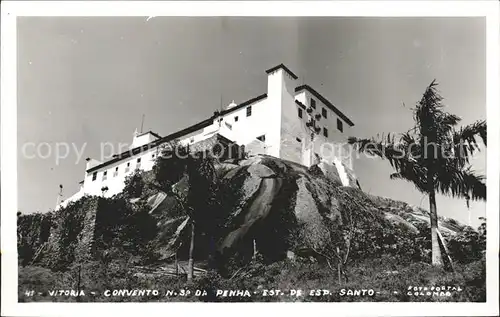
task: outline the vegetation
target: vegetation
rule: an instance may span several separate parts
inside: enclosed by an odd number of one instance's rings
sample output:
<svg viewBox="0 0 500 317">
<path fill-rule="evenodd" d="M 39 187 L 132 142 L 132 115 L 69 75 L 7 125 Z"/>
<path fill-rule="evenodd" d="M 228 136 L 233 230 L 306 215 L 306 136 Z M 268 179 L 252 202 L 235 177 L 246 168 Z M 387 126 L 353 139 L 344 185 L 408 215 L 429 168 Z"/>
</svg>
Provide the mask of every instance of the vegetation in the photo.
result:
<svg viewBox="0 0 500 317">
<path fill-rule="evenodd" d="M 37 251 L 43 243 L 47 241 L 49 237 L 53 219 L 51 211 L 45 214 L 38 213 L 23 215 L 19 211 L 17 219 L 18 223 L 17 242 L 20 264 L 23 265 L 29 265 L 36 255 Z"/>
<path fill-rule="evenodd" d="M 220 196 L 223 191 L 222 188 L 227 185 L 216 171 L 215 164 L 219 163 L 216 157 L 210 155 L 209 151 L 203 152 L 191 152 L 189 146 L 183 146 L 177 143 L 173 143 L 163 149 L 154 167 L 154 179 L 162 191 L 175 198 L 186 214 L 190 228 L 190 241 L 187 279 L 190 283 L 193 278 L 195 237 L 200 234 L 206 235 L 209 242 L 209 264 L 214 265 L 216 254 L 215 246 L 219 230 L 223 222 L 224 210 L 223 202 Z M 184 183 L 184 187 L 179 182 Z"/>
<path fill-rule="evenodd" d="M 486 302 L 485 263 L 484 259 L 466 264 L 457 264 L 454 272 L 446 272 L 422 262 L 405 265 L 399 263 L 390 256 L 380 258 L 368 259 L 357 263 L 348 269 L 348 273 L 351 278 L 348 283 L 340 284 L 329 268 L 323 264 L 301 261 L 280 261 L 269 265 L 256 261 L 232 278 L 225 278 L 213 270 L 189 284 L 187 280 L 169 276 L 139 277 L 130 275 L 126 262 L 113 261 L 112 263 L 92 262 L 87 263 L 81 268 L 80 287 L 86 293 L 79 301 L 99 302 L 120 301 L 208 301 L 231 302 L 258 301 L 262 302 L 275 301 L 326 301 L 333 302 L 356 301 L 385 302 L 415 302 L 426 301 L 449 302 Z M 57 297 L 49 296 L 48 290 L 61 289 L 77 289 L 78 281 L 78 267 L 73 267 L 70 271 L 54 273 L 47 269 L 38 267 L 20 267 L 19 286 L 20 301 L 77 301 L 77 297 L 63 296 Z M 104 295 L 104 291 L 116 289 L 155 289 L 160 291 L 160 296 L 116 297 Z M 253 294 L 249 297 L 242 296 L 226 297 L 217 296 L 216 290 L 261 290 L 257 294 Z M 302 296 L 270 296 L 263 293 L 262 289 L 283 291 L 302 290 Z M 430 293 L 419 289 L 418 287 L 435 286 L 455 287 L 455 289 L 443 294 Z M 354 296 L 346 296 L 345 290 L 374 290 L 374 295 Z M 189 296 L 165 296 L 164 290 L 183 290 L 189 290 Z M 311 290 L 329 290 L 331 294 L 310 295 Z M 195 290 L 206 290 L 202 295 L 196 295 Z M 34 290 L 34 296 L 29 296 L 28 290 Z M 94 296 L 89 292 L 98 290 Z M 415 290 L 409 286 L 417 286 Z"/>
<path fill-rule="evenodd" d="M 348 264 L 343 267 L 344 279 L 338 279 L 336 268 L 330 266 L 324 258 L 300 258 L 272 262 L 266 261 L 259 255 L 247 264 L 229 267 L 225 273 L 213 268 L 206 274 L 189 282 L 186 275 L 173 276 L 161 274 L 137 275 L 134 266 L 148 263 L 149 251 L 147 241 L 151 241 L 147 235 L 153 227 L 134 225 L 141 222 L 131 216 L 142 214 L 132 212 L 122 200 L 107 199 L 105 206 L 108 220 L 101 219 L 103 229 L 98 229 L 99 234 L 96 243 L 98 253 L 94 259 L 81 262 L 74 261 L 66 266 L 64 270 L 54 271 L 47 268 L 32 266 L 19 267 L 19 289 L 20 301 L 232 301 L 471 301 L 485 301 L 485 223 L 477 231 L 466 227 L 461 233 L 450 240 L 450 252 L 457 261 L 454 272 L 446 272 L 439 268 L 434 268 L 425 263 L 430 257 L 431 240 L 429 226 L 423 223 L 418 225 L 419 233 L 413 233 L 402 227 L 394 227 L 385 222 L 362 216 L 362 212 L 352 214 L 356 228 L 353 235 Z M 128 289 L 191 290 L 188 297 L 163 296 L 115 297 L 104 295 L 104 290 Z M 216 291 L 221 289 L 233 290 L 238 289 L 260 290 L 265 289 L 302 290 L 303 296 L 265 296 L 261 291 L 249 297 L 216 297 Z M 416 295 L 408 290 L 408 285 L 425 286 L 460 286 L 460 291 L 456 290 L 447 295 Z M 372 289 L 379 292 L 372 296 L 342 296 L 342 289 Z M 84 290 L 85 297 L 61 296 L 52 296 L 47 292 L 60 289 Z M 331 290 L 332 295 L 310 296 L 309 292 L 314 289 Z M 206 294 L 195 297 L 195 290 L 205 290 Z M 112 219 L 118 220 L 118 224 L 113 224 Z M 68 248 L 61 249 L 69 252 Z"/>
<path fill-rule="evenodd" d="M 51 233 L 56 239 L 52 250 L 45 250 L 45 253 L 41 260 L 43 265 L 57 271 L 64 270 L 74 262 L 77 254 L 75 251 L 78 243 L 78 237 L 84 227 L 85 221 L 85 216 L 87 211 L 91 206 L 93 198 L 85 195 L 83 198 L 77 201 L 69 203 L 66 207 L 53 212 L 53 220 Z"/>
<path fill-rule="evenodd" d="M 446 272 L 441 268 L 425 264 L 430 260 L 432 240 L 429 226 L 424 222 L 415 224 L 417 231 L 406 225 L 393 223 L 385 218 L 382 206 L 360 190 L 335 187 L 326 180 L 305 183 L 321 219 L 313 224 L 314 237 L 293 236 L 298 224 L 294 217 L 299 173 L 276 160 L 266 163 L 275 175 L 265 177 L 280 179 L 281 185 L 268 217 L 257 230 L 266 234 L 253 233 L 244 239 L 256 241 L 261 246 L 258 253 L 254 243 L 252 256 L 242 255 L 221 256 L 216 248 L 227 235 L 244 222 L 244 210 L 256 195 L 249 190 L 247 200 L 242 199 L 245 181 L 251 178 L 246 169 L 235 169 L 235 177 L 227 179 L 218 160 L 206 155 L 192 155 L 189 148 L 174 143 L 163 151 L 151 172 L 137 171 L 126 179 L 123 192 L 110 198 L 86 196 L 51 215 L 50 222 L 52 238 L 48 238 L 47 230 L 29 237 L 23 234 L 42 223 L 38 218 L 29 219 L 20 214 L 18 231 L 22 237 L 20 251 L 19 284 L 20 301 L 345 301 L 485 301 L 485 264 L 484 257 L 486 228 L 484 223 L 477 231 L 467 227 L 449 240 L 449 252 L 456 262 L 455 272 Z M 167 274 L 165 270 L 153 271 L 154 267 L 164 269 L 172 258 L 162 258 L 161 223 L 180 219 L 188 223 L 185 227 L 175 226 L 175 243 L 167 245 L 189 262 L 187 274 Z M 163 296 L 117 297 L 104 295 L 105 291 L 118 289 L 190 290 L 192 295 L 181 297 Z M 408 294 L 408 285 L 457 285 L 464 290 L 447 296 L 416 296 Z M 216 290 L 260 290 L 265 289 L 302 289 L 303 296 L 265 296 L 261 291 L 250 296 L 216 297 Z M 287 258 L 286 250 L 293 249 L 295 239 L 318 240 L 310 253 Z M 163 208 L 160 216 L 151 212 L 151 198 L 161 191 L 176 204 Z M 372 289 L 380 292 L 373 296 L 353 297 L 341 296 L 341 289 Z M 61 289 L 84 290 L 87 296 L 52 296 L 47 292 Z M 35 250 L 47 240 L 52 249 L 47 249 L 39 261 L 32 261 Z M 328 289 L 334 294 L 319 296 L 308 296 L 310 289 Z M 195 275 L 194 259 L 208 272 Z M 335 196 L 328 204 L 319 203 L 320 189 L 324 197 Z M 263 179 L 257 177 L 256 187 L 261 188 Z M 205 290 L 205 294 L 195 295 L 194 290 Z M 329 227 L 324 231 L 319 226 Z"/>
<path fill-rule="evenodd" d="M 350 137 L 349 143 L 357 146 L 357 150 L 371 154 L 387 160 L 396 171 L 391 175 L 391 179 L 402 179 L 413 183 L 417 189 L 429 197 L 430 216 L 431 222 L 432 262 L 433 266 L 443 266 L 443 261 L 439 241 L 437 209 L 435 195 L 439 193 L 455 197 L 477 200 L 486 200 L 486 186 L 484 182 L 484 176 L 476 174 L 469 165 L 470 158 L 480 149 L 477 139 L 480 138 L 486 146 L 486 121 L 479 121 L 461 128 L 455 128 L 461 119 L 457 116 L 444 111 L 441 97 L 436 88 L 437 84 L 434 80 L 427 88 L 422 98 L 413 110 L 414 127 L 401 135 L 398 140 L 390 134 L 380 139 L 361 139 Z"/>
<path fill-rule="evenodd" d="M 482 218 L 483 222 L 476 231 L 470 226 L 465 227 L 458 235 L 452 237 L 449 242 L 449 249 L 451 257 L 460 263 L 470 263 L 476 261 L 484 256 L 484 253 L 486 249 L 486 223 L 484 218 Z"/>
</svg>

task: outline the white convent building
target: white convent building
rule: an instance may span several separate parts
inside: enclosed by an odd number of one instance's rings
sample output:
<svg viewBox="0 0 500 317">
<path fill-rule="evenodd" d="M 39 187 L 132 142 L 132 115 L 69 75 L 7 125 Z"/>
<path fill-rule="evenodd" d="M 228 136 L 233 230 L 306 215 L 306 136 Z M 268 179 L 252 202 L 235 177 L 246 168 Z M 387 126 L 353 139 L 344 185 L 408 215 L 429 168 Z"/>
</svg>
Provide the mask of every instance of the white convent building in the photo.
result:
<svg viewBox="0 0 500 317">
<path fill-rule="evenodd" d="M 327 99 L 309 85 L 299 84 L 297 76 L 283 64 L 266 70 L 267 76 L 267 93 L 238 104 L 232 102 L 224 110 L 215 112 L 213 116 L 203 121 L 164 137 L 152 132 L 134 134 L 133 142 L 129 149 L 104 162 L 88 158 L 84 178 L 80 183 L 80 191 L 57 204 L 56 209 L 64 206 L 71 201 L 75 201 L 86 195 L 102 195 L 109 197 L 121 192 L 124 187 L 125 177 L 133 174 L 136 169 L 151 170 L 162 146 L 174 140 L 178 140 L 183 144 L 197 144 L 215 137 L 241 145 L 251 154 L 265 154 L 295 162 L 309 167 L 321 160 L 336 166 L 344 185 L 348 186 L 347 169 L 352 173 L 352 158 L 344 146 L 348 136 L 352 134 L 350 130 L 354 125 L 352 121 Z"/>
</svg>

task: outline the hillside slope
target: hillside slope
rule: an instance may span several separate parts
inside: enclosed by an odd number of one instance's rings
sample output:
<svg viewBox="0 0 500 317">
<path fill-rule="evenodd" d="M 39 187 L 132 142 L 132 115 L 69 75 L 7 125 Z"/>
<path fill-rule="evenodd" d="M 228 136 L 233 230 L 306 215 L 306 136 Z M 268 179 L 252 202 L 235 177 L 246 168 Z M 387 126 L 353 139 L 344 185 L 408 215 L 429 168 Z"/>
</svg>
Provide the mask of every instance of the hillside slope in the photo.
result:
<svg viewBox="0 0 500 317">
<path fill-rule="evenodd" d="M 428 252 L 422 243 L 417 242 L 417 238 L 427 234 L 426 229 L 429 223 L 428 213 L 422 209 L 413 207 L 405 203 L 367 194 L 357 187 L 354 176 L 351 188 L 342 186 L 334 167 L 323 163 L 308 169 L 300 165 L 271 157 L 259 155 L 235 164 L 226 162 L 218 166 L 219 171 L 233 193 L 228 201 L 224 202 L 226 211 L 224 225 L 218 235 L 216 246 L 218 254 L 224 257 L 230 257 L 236 254 L 243 258 L 252 257 L 256 251 L 271 262 L 288 257 L 315 257 L 331 249 L 336 243 L 341 249 L 346 248 L 345 239 L 350 240 L 349 256 L 360 257 L 378 254 L 401 252 L 395 246 L 404 242 L 404 252 L 411 253 L 414 260 L 420 260 L 426 257 Z M 184 247 L 185 252 L 189 241 L 187 219 L 175 204 L 174 200 L 161 192 L 149 196 L 147 200 L 151 215 L 158 220 L 158 235 L 155 240 L 157 248 L 161 251 L 163 259 L 173 258 L 176 249 Z M 465 227 L 452 220 L 440 218 L 440 228 L 443 236 L 450 238 Z M 209 242 L 200 237 L 198 245 L 208 247 Z"/>
<path fill-rule="evenodd" d="M 354 175 L 349 175 L 352 187 L 342 186 L 335 167 L 322 163 L 308 169 L 300 165 L 263 155 L 258 155 L 242 161 L 227 161 L 216 166 L 217 174 L 222 181 L 216 195 L 220 207 L 215 214 L 207 214 L 207 219 L 218 219 L 215 232 L 207 232 L 205 224 L 198 223 L 195 240 L 195 276 L 203 275 L 206 270 L 214 269 L 224 278 L 229 279 L 246 268 L 253 272 L 267 272 L 255 268 L 256 263 L 272 268 L 281 267 L 291 270 L 290 265 L 282 266 L 283 261 L 299 265 L 297 269 L 307 279 L 312 272 L 306 274 L 307 268 L 329 274 L 336 280 L 344 282 L 363 271 L 359 266 L 369 262 L 370 270 L 385 272 L 389 267 L 412 266 L 430 262 L 430 240 L 429 217 L 426 211 L 395 200 L 369 195 L 357 187 Z M 19 216 L 18 224 L 20 259 L 21 265 L 35 265 L 74 275 L 77 267 L 89 270 L 90 277 L 97 268 L 105 267 L 104 272 L 119 270 L 123 283 L 130 283 L 129 278 L 156 279 L 184 272 L 191 238 L 190 220 L 185 211 L 175 198 L 148 185 L 152 180 L 152 173 L 141 173 L 138 182 L 133 184 L 137 198 L 124 193 L 110 199 L 86 196 L 79 201 L 43 217 Z M 479 240 L 477 232 L 451 219 L 440 218 L 439 223 L 444 242 L 450 249 L 453 260 L 460 260 L 464 253 L 474 253 L 464 264 L 481 259 Z M 178 193 L 190 193 L 189 182 L 184 178 L 173 186 Z M 299 277 L 298 284 L 308 282 Z M 178 270 L 173 263 L 181 264 Z"/>
</svg>

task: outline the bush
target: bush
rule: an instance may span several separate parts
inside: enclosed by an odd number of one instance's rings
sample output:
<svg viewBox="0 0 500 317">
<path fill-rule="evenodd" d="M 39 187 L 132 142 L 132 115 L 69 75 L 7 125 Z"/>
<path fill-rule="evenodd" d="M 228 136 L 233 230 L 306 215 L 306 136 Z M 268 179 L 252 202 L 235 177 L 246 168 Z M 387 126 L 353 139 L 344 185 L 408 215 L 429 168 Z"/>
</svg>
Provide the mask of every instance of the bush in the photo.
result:
<svg viewBox="0 0 500 317">
<path fill-rule="evenodd" d="M 52 212 L 49 212 L 45 214 L 37 213 L 25 215 L 18 214 L 17 221 L 17 237 L 18 257 L 20 265 L 28 265 L 34 258 L 38 249 L 45 243 L 47 242 L 50 235 L 50 231 L 53 224 Z"/>
<path fill-rule="evenodd" d="M 54 237 L 54 241 L 51 245 L 52 249 L 46 249 L 39 265 L 44 266 L 57 271 L 65 271 L 75 260 L 75 254 L 79 241 L 79 237 L 85 225 L 85 219 L 88 211 L 96 207 L 97 197 L 89 196 L 85 196 L 77 201 L 71 202 L 65 207 L 54 212 L 53 217 L 53 225 L 51 233 Z"/>
<path fill-rule="evenodd" d="M 137 198 L 141 196 L 144 188 L 145 184 L 143 177 L 143 173 L 145 173 L 141 170 L 137 170 L 132 174 L 130 175 L 125 178 L 125 184 L 124 188 L 122 192 L 127 198 Z"/>
<path fill-rule="evenodd" d="M 484 302 L 486 298 L 486 263 L 485 259 L 467 264 L 457 264 L 454 272 L 447 272 L 422 262 L 409 265 L 402 265 L 390 255 L 358 262 L 347 268 L 348 282 L 339 284 L 335 270 L 323 264 L 304 261 L 282 261 L 267 265 L 255 261 L 225 279 L 217 271 L 209 270 L 205 275 L 196 277 L 192 284 L 186 284 L 185 276 L 178 277 L 158 274 L 154 275 L 135 275 L 130 258 L 123 257 L 119 260 L 103 261 L 95 261 L 73 266 L 64 273 L 55 273 L 43 268 L 35 267 L 20 268 L 19 283 L 19 295 L 21 301 L 76 301 L 75 297 L 48 297 L 46 291 L 52 289 L 78 289 L 78 275 L 80 270 L 80 287 L 88 295 L 81 301 L 177 301 L 234 302 L 251 301 L 255 302 L 284 301 L 355 302 L 364 301 L 391 302 Z M 104 297 L 103 292 L 108 289 L 158 289 L 161 296 L 127 297 Z M 433 287 L 460 287 L 462 291 L 450 291 L 452 296 L 415 296 L 413 287 Z M 252 297 L 215 297 L 216 290 L 249 290 Z M 344 296 L 341 291 L 349 290 L 371 289 L 376 293 L 372 296 Z M 179 291 L 182 289 L 191 291 L 189 296 L 165 297 L 163 292 L 167 290 Z M 287 296 L 264 296 L 263 290 L 277 289 L 286 292 Z M 309 296 L 310 290 L 331 290 L 331 295 L 319 296 Z M 44 295 L 26 296 L 25 292 L 32 289 L 46 293 Z M 302 290 L 302 297 L 288 296 L 290 290 Z M 195 290 L 207 291 L 202 297 L 195 294 Z M 97 291 L 97 297 L 89 296 L 90 291 Z"/>
<path fill-rule="evenodd" d="M 125 199 L 142 198 L 146 198 L 154 194 L 158 191 L 158 185 L 155 180 L 155 175 L 153 171 L 136 170 L 133 174 L 130 175 L 125 178 L 125 185 L 122 194 Z"/>
<path fill-rule="evenodd" d="M 483 253 L 486 249 L 486 229 L 485 223 L 480 226 L 478 231 L 468 226 L 464 228 L 455 236 L 451 238 L 448 244 L 450 255 L 454 261 L 464 264 L 474 262 L 479 260 L 483 257 Z"/>
<path fill-rule="evenodd" d="M 45 268 L 33 266 L 28 266 L 24 267 L 18 267 L 18 282 L 19 302 L 36 301 L 43 300 L 43 296 L 38 293 L 45 293 L 49 289 L 53 289 L 56 285 L 56 275 L 50 270 Z"/>
</svg>

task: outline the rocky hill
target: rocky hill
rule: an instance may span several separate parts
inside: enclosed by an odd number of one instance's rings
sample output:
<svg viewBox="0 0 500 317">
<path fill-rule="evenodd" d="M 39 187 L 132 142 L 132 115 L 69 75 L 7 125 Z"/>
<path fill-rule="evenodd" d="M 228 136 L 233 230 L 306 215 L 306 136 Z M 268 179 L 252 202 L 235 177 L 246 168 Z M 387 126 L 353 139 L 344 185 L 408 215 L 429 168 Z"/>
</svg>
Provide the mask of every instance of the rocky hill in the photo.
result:
<svg viewBox="0 0 500 317">
<path fill-rule="evenodd" d="M 216 231 L 208 232 L 206 224 L 198 223 L 195 235 L 195 275 L 214 267 L 223 276 L 229 277 L 257 259 L 265 265 L 286 261 L 305 263 L 324 263 L 325 267 L 344 269 L 366 260 L 387 257 L 397 259 L 398 263 L 430 263 L 430 243 L 429 217 L 426 211 L 402 202 L 367 194 L 358 187 L 354 175 L 349 174 L 350 186 L 343 186 L 335 166 L 321 163 L 310 168 L 264 155 L 259 155 L 240 161 L 227 161 L 216 165 L 217 174 L 224 184 L 216 195 L 220 208 L 213 216 L 217 221 Z M 135 195 L 122 194 L 110 199 L 86 196 L 79 201 L 48 215 L 20 216 L 18 224 L 20 264 L 42 266 L 57 271 L 70 270 L 75 264 L 96 261 L 109 263 L 125 254 L 129 255 L 126 261 L 129 273 L 138 276 L 170 274 L 179 269 L 168 269 L 175 261 L 182 266 L 187 259 L 191 235 L 190 219 L 177 199 L 168 194 L 147 186 L 153 175 L 144 172 L 133 185 Z M 439 222 L 444 244 L 458 252 L 453 246 L 455 237 L 461 237 L 466 227 L 451 219 L 441 218 Z M 174 186 L 174 192 L 187 194 L 190 190 L 187 180 L 183 179 Z"/>
<path fill-rule="evenodd" d="M 217 246 L 218 250 L 221 254 L 243 253 L 248 255 L 257 252 L 266 258 L 276 260 L 286 257 L 315 257 L 332 247 L 333 240 L 349 240 L 351 256 L 358 256 L 388 252 L 400 252 L 394 247 L 399 243 L 406 242 L 405 252 L 414 252 L 415 259 L 423 259 L 428 251 L 413 240 L 426 235 L 429 222 L 428 213 L 423 209 L 414 207 L 402 202 L 366 194 L 357 185 L 354 175 L 350 173 L 351 187 L 342 186 L 335 166 L 323 163 L 307 169 L 300 165 L 265 156 L 256 156 L 237 164 L 225 163 L 218 167 L 223 171 L 223 177 L 237 187 L 238 197 L 234 202 L 228 202 L 230 211 L 226 216 L 225 231 Z M 164 193 L 157 193 L 149 198 L 148 204 L 151 208 L 150 212 L 163 220 L 158 223 L 161 232 L 171 232 L 158 241 L 158 247 L 162 252 L 164 258 L 169 258 L 180 244 L 187 243 L 186 218 L 171 216 L 180 214 L 172 206 Z M 464 226 L 453 220 L 440 218 L 440 228 L 443 235 L 449 238 L 462 230 Z"/>
<path fill-rule="evenodd" d="M 370 195 L 358 188 L 354 176 L 350 173 L 351 187 L 342 186 L 335 166 L 321 163 L 309 169 L 297 164 L 266 156 L 259 155 L 239 162 L 224 162 L 217 166 L 220 175 L 230 186 L 233 195 L 223 202 L 227 211 L 217 244 L 217 251 L 222 255 L 246 254 L 252 256 L 255 251 L 272 261 L 287 257 L 304 256 L 308 258 L 328 249 L 335 237 L 350 235 L 352 254 L 378 252 L 380 247 L 389 253 L 396 240 L 420 235 L 419 228 L 427 228 L 429 221 L 428 212 L 402 202 Z M 63 218 L 64 212 L 46 217 L 46 221 L 55 218 L 49 239 L 46 222 L 42 227 L 42 216 L 35 220 L 34 216 L 21 216 L 19 231 L 22 242 L 37 248 L 48 242 L 47 249 L 57 250 L 60 239 L 74 240 L 71 245 L 77 251 L 76 258 L 92 257 L 95 252 L 95 241 L 109 229 L 103 224 L 114 225 L 104 198 L 86 197 L 67 209 L 73 210 L 73 219 Z M 156 224 L 155 236 L 150 241 L 161 255 L 159 260 L 171 259 L 177 249 L 183 249 L 189 242 L 188 218 L 175 199 L 160 191 L 153 191 L 142 198 L 145 210 Z M 443 235 L 447 237 L 461 231 L 465 227 L 455 221 L 441 218 L 440 225 Z M 64 227 L 72 226 L 71 236 L 61 237 Z M 393 238 L 367 239 L 371 235 L 386 235 L 390 233 Z M 370 241 L 372 250 L 364 250 L 366 241 Z M 207 242 L 201 237 L 197 245 L 204 246 Z M 175 186 L 179 188 L 188 186 L 181 181 Z M 132 205 L 139 203 L 140 198 L 132 199 Z M 35 228 L 40 221 L 39 231 Z M 35 262 L 41 259 L 34 258 Z"/>
</svg>

